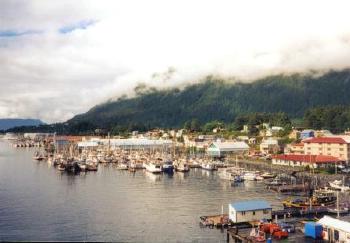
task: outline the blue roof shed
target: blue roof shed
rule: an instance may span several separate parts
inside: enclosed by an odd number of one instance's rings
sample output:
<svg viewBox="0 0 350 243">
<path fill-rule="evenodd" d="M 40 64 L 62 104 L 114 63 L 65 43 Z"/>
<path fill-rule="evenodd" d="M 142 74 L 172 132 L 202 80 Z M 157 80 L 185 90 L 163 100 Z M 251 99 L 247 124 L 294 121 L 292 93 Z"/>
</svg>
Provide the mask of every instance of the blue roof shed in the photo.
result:
<svg viewBox="0 0 350 243">
<path fill-rule="evenodd" d="M 264 200 L 251 200 L 249 201 L 243 201 L 231 203 L 231 207 L 235 209 L 237 212 L 246 211 L 251 211 L 268 209 L 272 209 L 271 205 L 268 202 Z"/>
</svg>

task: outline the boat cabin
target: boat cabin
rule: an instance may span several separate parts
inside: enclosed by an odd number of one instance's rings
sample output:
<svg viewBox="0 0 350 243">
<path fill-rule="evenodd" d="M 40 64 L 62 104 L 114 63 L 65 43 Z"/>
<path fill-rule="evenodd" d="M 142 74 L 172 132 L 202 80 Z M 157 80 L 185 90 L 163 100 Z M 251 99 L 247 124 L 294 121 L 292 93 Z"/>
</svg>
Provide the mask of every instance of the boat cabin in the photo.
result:
<svg viewBox="0 0 350 243">
<path fill-rule="evenodd" d="M 234 223 L 243 223 L 255 221 L 259 221 L 264 219 L 267 220 L 271 220 L 272 218 L 272 208 L 270 204 L 266 201 L 262 200 L 250 200 L 248 201 L 244 201 L 236 202 L 229 204 L 229 219 Z"/>
</svg>

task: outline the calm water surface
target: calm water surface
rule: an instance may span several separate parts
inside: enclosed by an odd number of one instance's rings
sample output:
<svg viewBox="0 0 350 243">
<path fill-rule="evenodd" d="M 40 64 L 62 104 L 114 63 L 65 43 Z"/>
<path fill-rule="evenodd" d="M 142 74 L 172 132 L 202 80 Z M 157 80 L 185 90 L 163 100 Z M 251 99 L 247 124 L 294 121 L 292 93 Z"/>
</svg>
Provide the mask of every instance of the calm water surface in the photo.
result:
<svg viewBox="0 0 350 243">
<path fill-rule="evenodd" d="M 186 175 L 177 172 L 171 177 L 167 175 L 153 175 L 141 170 L 133 174 L 126 171 L 118 171 L 114 166 L 100 166 L 98 172 L 92 172 L 76 175 L 70 175 L 60 172 L 46 163 L 32 160 L 34 149 L 14 148 L 10 147 L 8 143 L 0 139 L 0 241 L 38 240 L 43 241 L 112 241 L 147 242 L 224 242 L 226 234 L 216 229 L 200 228 L 199 223 L 199 215 L 221 214 L 221 205 L 225 205 L 223 210 L 227 213 L 228 203 L 239 200 L 255 198 L 265 198 L 276 208 L 281 205 L 275 194 L 266 191 L 261 183 L 250 182 L 234 187 L 228 182 L 219 179 L 216 173 L 195 169 Z"/>
</svg>

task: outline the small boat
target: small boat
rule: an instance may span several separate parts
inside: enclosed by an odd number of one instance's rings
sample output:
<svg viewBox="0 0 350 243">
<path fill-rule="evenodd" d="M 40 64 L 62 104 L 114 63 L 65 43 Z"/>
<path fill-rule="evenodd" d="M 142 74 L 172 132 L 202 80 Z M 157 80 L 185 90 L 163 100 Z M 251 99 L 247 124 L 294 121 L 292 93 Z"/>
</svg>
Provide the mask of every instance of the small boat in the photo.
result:
<svg viewBox="0 0 350 243">
<path fill-rule="evenodd" d="M 342 192 L 345 192 L 350 191 L 350 187 L 349 186 L 345 186 L 343 181 L 341 180 L 334 180 L 333 182 L 329 182 L 330 187 L 336 190 L 338 190 Z"/>
<path fill-rule="evenodd" d="M 66 170 L 66 166 L 62 163 L 60 163 L 57 168 L 59 171 L 65 171 Z"/>
<path fill-rule="evenodd" d="M 242 182 L 244 181 L 243 177 L 230 169 L 226 169 L 224 170 L 219 173 L 219 177 L 222 179 L 227 180 L 234 182 Z"/>
<path fill-rule="evenodd" d="M 87 160 L 86 163 L 86 170 L 89 171 L 97 171 L 98 169 L 98 162 L 96 162 L 92 160 Z"/>
<path fill-rule="evenodd" d="M 118 170 L 128 170 L 128 164 L 126 163 L 119 163 L 117 167 Z"/>
<path fill-rule="evenodd" d="M 188 164 L 186 163 L 181 163 L 175 167 L 175 170 L 178 172 L 189 172 L 190 168 Z"/>
<path fill-rule="evenodd" d="M 153 173 L 161 173 L 162 171 L 162 166 L 159 164 L 154 163 L 150 162 L 151 163 L 145 163 L 144 166 L 147 171 Z"/>
<path fill-rule="evenodd" d="M 275 177 L 277 175 L 272 174 L 268 172 L 266 172 L 260 175 L 260 176 L 264 178 L 265 179 L 271 179 Z"/>
<path fill-rule="evenodd" d="M 266 242 L 266 236 L 265 232 L 261 231 L 260 230 L 256 228 L 252 228 L 252 229 L 249 236 L 248 235 L 248 239 L 252 241 L 253 242 Z"/>
<path fill-rule="evenodd" d="M 78 164 L 80 171 L 84 171 L 83 172 L 87 170 L 87 166 L 85 162 L 78 162 Z"/>
<path fill-rule="evenodd" d="M 34 156 L 33 154 L 33 159 L 36 160 L 40 161 L 44 159 L 45 158 L 42 154 L 37 151 L 38 152 L 35 152 Z"/>
<path fill-rule="evenodd" d="M 256 179 L 256 174 L 251 172 L 247 172 L 242 175 L 244 176 L 242 176 L 245 181 L 255 181 Z"/>
<path fill-rule="evenodd" d="M 201 168 L 205 170 L 212 171 L 217 170 L 217 166 L 216 168 L 215 164 L 207 163 L 203 163 L 201 166 Z"/>
<path fill-rule="evenodd" d="M 328 209 L 327 207 L 327 212 L 333 214 L 338 214 L 339 211 L 339 214 L 347 214 L 349 212 L 349 208 L 345 207 L 338 207 L 340 208 L 334 207 L 329 207 Z"/>
<path fill-rule="evenodd" d="M 165 162 L 164 163 L 162 167 L 164 173 L 166 173 L 170 174 L 174 173 L 174 166 L 172 161 L 169 160 Z"/>
</svg>

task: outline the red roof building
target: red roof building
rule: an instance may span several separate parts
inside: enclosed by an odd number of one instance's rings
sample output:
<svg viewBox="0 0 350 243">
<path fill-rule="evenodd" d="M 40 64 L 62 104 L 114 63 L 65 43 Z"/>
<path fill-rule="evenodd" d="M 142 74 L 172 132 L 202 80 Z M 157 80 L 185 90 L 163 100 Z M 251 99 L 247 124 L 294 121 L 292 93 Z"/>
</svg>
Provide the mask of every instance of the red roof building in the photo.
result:
<svg viewBox="0 0 350 243">
<path fill-rule="evenodd" d="M 343 164 L 346 162 L 343 160 L 341 160 L 333 156 L 323 155 L 307 155 L 285 154 L 280 154 L 282 155 L 277 155 L 273 156 L 272 161 L 273 164 L 280 165 L 285 165 L 294 167 L 297 166 L 310 166 L 315 168 L 322 167 L 326 167 L 333 166 L 336 164 Z"/>
<path fill-rule="evenodd" d="M 347 143 L 343 138 L 339 137 L 314 137 L 316 138 L 312 138 L 303 140 L 303 143 L 319 143 L 336 144 L 347 144 Z"/>
</svg>

